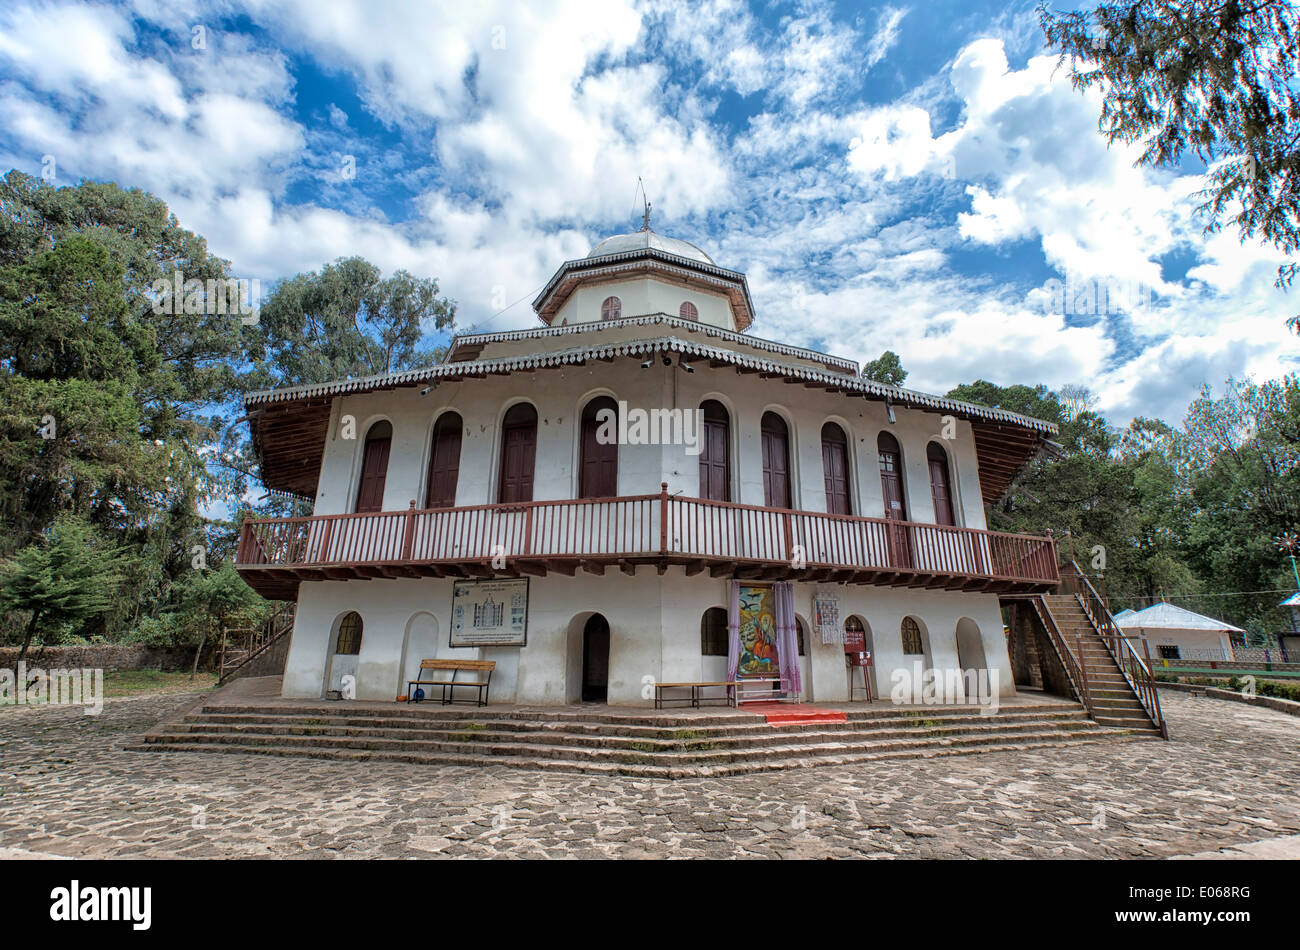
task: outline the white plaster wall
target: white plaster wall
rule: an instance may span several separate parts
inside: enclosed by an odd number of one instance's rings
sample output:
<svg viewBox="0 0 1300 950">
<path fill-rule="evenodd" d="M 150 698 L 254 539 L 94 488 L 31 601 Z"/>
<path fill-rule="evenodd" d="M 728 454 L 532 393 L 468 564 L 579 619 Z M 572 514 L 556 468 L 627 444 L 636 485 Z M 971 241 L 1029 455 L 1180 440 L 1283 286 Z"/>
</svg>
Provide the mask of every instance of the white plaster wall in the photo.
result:
<svg viewBox="0 0 1300 950">
<path fill-rule="evenodd" d="M 736 330 L 736 323 L 728 297 L 698 285 L 677 284 L 661 278 L 642 277 L 581 286 L 568 298 L 552 320 L 552 326 L 600 321 L 602 301 L 611 296 L 619 297 L 622 305 L 620 314 L 625 317 L 657 313 L 678 316 L 682 302 L 689 301 L 697 307 L 700 322 L 730 330 Z"/>
<path fill-rule="evenodd" d="M 1160 658 L 1158 647 L 1162 645 L 1175 645 L 1180 647 L 1180 651 L 1186 656 L 1188 651 L 1198 651 L 1203 655 L 1208 651 L 1220 651 L 1224 660 L 1232 660 L 1234 655 L 1229 634 L 1225 632 L 1190 629 L 1164 629 L 1156 630 L 1127 628 L 1125 632 L 1132 636 L 1140 631 L 1139 636 L 1145 636 L 1148 642 L 1152 660 L 1157 662 Z M 1134 648 L 1142 656 L 1142 641 L 1135 637 Z"/>
<path fill-rule="evenodd" d="M 491 695 L 493 702 L 550 705 L 574 701 L 580 668 L 582 619 L 598 611 L 610 624 L 609 702 L 613 705 L 650 706 L 654 700 L 648 682 L 714 679 L 725 675 L 725 659 L 700 655 L 700 619 L 706 608 L 727 604 L 727 581 L 704 574 L 688 577 L 676 566 L 660 576 L 653 567 L 640 567 L 633 577 L 612 569 L 603 574 L 531 578 L 527 646 L 451 650 L 449 646 L 452 580 L 436 579 L 304 582 L 300 588 L 299 607 L 282 690 L 286 697 L 321 697 L 333 623 L 343 611 L 358 610 L 364 622 L 357 676 L 357 699 L 395 700 L 419 659 L 438 657 L 484 658 L 497 661 Z M 888 699 L 891 672 L 912 665 L 902 652 L 901 621 L 907 614 L 917 617 L 929 633 L 929 662 L 936 670 L 960 669 L 956 643 L 956 623 L 965 616 L 978 626 L 988 666 L 998 671 L 1000 696 L 1015 694 L 997 598 L 993 595 L 842 585 L 840 589 L 841 615 L 859 614 L 871 626 L 878 696 Z M 841 643 L 824 644 L 809 624 L 803 668 L 806 701 L 843 702 L 849 698 Z M 411 619 L 425 613 L 433 615 L 437 630 L 436 653 L 424 657 L 428 639 L 407 643 L 407 631 L 420 629 Z M 795 612 L 806 620 L 811 614 L 813 584 L 795 584 Z"/>
</svg>

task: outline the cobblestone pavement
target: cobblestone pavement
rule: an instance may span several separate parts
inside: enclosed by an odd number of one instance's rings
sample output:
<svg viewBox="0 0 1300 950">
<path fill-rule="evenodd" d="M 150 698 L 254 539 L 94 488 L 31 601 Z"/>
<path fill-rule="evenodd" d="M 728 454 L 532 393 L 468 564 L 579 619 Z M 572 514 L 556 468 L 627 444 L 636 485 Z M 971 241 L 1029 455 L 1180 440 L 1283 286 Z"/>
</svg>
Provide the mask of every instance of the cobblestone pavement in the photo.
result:
<svg viewBox="0 0 1300 950">
<path fill-rule="evenodd" d="M 1175 740 L 1104 743 L 1016 753 L 1002 752 L 677 782 L 531 772 L 507 768 L 423 767 L 243 755 L 125 752 L 122 743 L 195 700 L 175 694 L 109 701 L 98 718 L 65 708 L 0 708 L 0 856 L 33 852 L 60 856 L 501 857 L 1140 857 L 1200 854 L 1274 838 L 1274 853 L 1286 850 L 1300 830 L 1300 718 L 1240 704 L 1165 692 L 1162 697 Z"/>
</svg>

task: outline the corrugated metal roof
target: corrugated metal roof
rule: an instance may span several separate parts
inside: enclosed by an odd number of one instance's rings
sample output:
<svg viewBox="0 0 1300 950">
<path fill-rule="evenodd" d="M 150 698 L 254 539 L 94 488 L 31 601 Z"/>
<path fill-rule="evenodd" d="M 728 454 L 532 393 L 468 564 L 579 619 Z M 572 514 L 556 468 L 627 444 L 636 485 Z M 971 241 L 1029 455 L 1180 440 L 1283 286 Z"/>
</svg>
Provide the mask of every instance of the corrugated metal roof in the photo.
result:
<svg viewBox="0 0 1300 950">
<path fill-rule="evenodd" d="M 963 417 L 1005 423 L 1049 435 L 1057 433 L 1055 424 L 1023 415 L 881 384 L 858 377 L 773 361 L 677 337 L 667 337 L 591 345 L 560 351 L 450 363 L 396 373 L 249 393 L 244 398 L 245 407 L 250 409 L 264 404 L 357 393 L 422 384 L 440 380 L 578 364 L 590 359 L 649 356 L 661 351 L 710 360 L 803 381 L 823 384 L 843 391 L 891 401 L 903 406 L 950 412 Z"/>
<path fill-rule="evenodd" d="M 1137 612 L 1126 618 L 1115 617 L 1118 626 L 1128 629 L 1134 628 L 1153 629 L 1186 629 L 1234 632 L 1246 632 L 1232 625 L 1171 604 L 1162 602 Z"/>
<path fill-rule="evenodd" d="M 1297 592 L 1279 603 L 1280 606 L 1300 607 L 1300 592 Z"/>
</svg>

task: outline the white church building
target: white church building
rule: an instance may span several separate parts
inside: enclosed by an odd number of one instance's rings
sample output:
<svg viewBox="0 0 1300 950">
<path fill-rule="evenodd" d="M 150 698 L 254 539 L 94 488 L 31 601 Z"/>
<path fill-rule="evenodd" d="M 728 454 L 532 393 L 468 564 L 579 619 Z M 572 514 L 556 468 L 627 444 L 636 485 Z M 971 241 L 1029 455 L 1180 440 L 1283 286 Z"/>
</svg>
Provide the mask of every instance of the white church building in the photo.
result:
<svg viewBox="0 0 1300 950">
<path fill-rule="evenodd" d="M 894 670 L 995 671 L 1000 695 L 1015 693 L 998 596 L 1052 590 L 1059 579 L 1052 539 L 987 531 L 984 512 L 1055 429 L 1041 420 L 869 381 L 854 361 L 753 335 L 756 316 L 744 274 L 722 267 L 697 246 L 654 233 L 648 225 L 602 241 L 584 258 L 563 263 L 533 303 L 540 325 L 529 329 L 455 336 L 442 362 L 419 370 L 248 394 L 245 403 L 265 485 L 314 502 L 310 517 L 246 521 L 236 559 L 243 578 L 267 597 L 298 602 L 282 688 L 285 697 L 320 698 L 350 675 L 357 699 L 397 701 L 426 658 L 495 660 L 489 702 L 554 705 L 588 702 L 650 707 L 654 684 L 776 676 L 786 697 L 829 703 L 864 699 L 862 658 L 852 667 L 845 654 L 865 654 L 877 696 L 888 695 Z"/>
</svg>

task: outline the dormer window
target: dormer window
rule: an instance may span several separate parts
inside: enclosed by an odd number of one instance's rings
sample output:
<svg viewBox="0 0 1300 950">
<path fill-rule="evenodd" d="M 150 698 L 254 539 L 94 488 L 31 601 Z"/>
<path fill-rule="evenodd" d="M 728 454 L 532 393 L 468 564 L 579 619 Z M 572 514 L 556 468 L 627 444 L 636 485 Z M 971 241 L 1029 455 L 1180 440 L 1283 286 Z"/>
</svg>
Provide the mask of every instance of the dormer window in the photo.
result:
<svg viewBox="0 0 1300 950">
<path fill-rule="evenodd" d="M 699 317 L 697 306 L 688 301 L 684 301 L 679 308 L 679 315 L 681 319 L 687 320 L 698 321 Z"/>
<path fill-rule="evenodd" d="M 621 318 L 621 300 L 616 296 L 609 296 L 603 302 L 601 308 L 601 321 L 613 320 Z"/>
</svg>

